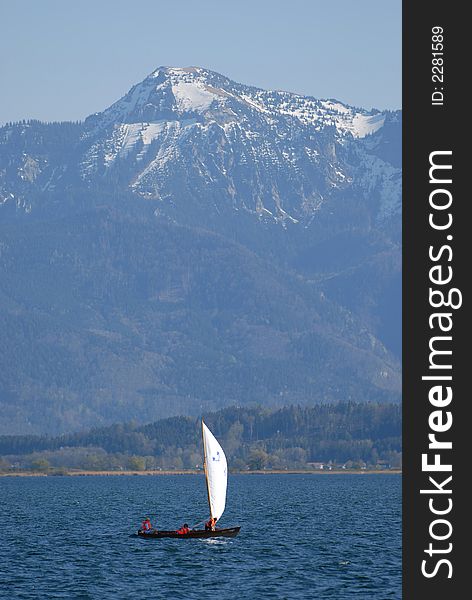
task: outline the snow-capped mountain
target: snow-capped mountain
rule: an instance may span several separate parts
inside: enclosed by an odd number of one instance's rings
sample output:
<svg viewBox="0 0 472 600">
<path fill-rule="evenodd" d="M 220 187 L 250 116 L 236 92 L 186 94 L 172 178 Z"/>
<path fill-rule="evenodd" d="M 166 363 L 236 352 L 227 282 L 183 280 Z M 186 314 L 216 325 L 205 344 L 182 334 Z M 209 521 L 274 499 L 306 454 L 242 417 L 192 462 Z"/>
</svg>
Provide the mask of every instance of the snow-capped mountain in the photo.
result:
<svg viewBox="0 0 472 600">
<path fill-rule="evenodd" d="M 379 151 L 381 145 L 399 143 L 400 114 L 353 108 L 334 100 L 320 100 L 283 91 L 268 91 L 236 83 L 217 73 L 197 67 L 160 67 L 109 108 L 88 118 L 74 130 L 67 152 L 60 155 L 52 133 L 49 141 L 54 152 L 48 153 L 48 144 L 28 144 L 36 125 L 30 123 L 3 128 L 0 133 L 0 168 L 0 192 L 4 201 L 31 210 L 25 190 L 45 192 L 60 189 L 74 179 L 74 185 L 94 186 L 101 183 L 114 184 L 154 201 L 158 212 L 185 212 L 197 208 L 204 211 L 243 210 L 263 219 L 283 223 L 309 223 L 326 200 L 346 193 L 370 199 L 373 218 L 381 222 L 399 212 L 401 188 L 400 166 Z M 15 152 L 14 165 L 11 164 L 12 145 L 19 139 Z M 10 163 L 5 165 L 5 154 L 10 154 Z"/>
<path fill-rule="evenodd" d="M 401 113 L 354 108 L 334 100 L 320 100 L 283 91 L 267 91 L 237 83 L 206 69 L 161 67 L 107 109 L 79 123 L 20 122 L 0 129 L 0 433 L 58 432 L 135 419 L 145 421 L 176 414 L 196 414 L 234 404 L 254 403 L 269 406 L 338 401 L 396 401 L 400 400 L 401 180 Z"/>
<path fill-rule="evenodd" d="M 384 123 L 385 115 L 376 110 L 370 112 L 360 109 L 354 109 L 338 102 L 330 100 L 320 100 L 282 91 L 268 91 L 236 83 L 217 73 L 197 67 L 178 68 L 172 67 L 159 67 L 144 80 L 132 88 L 127 94 L 106 110 L 90 117 L 90 121 L 95 118 L 101 125 L 121 123 L 141 123 L 180 120 L 190 117 L 200 117 L 203 122 L 214 121 L 222 125 L 237 121 L 242 117 L 252 113 L 265 114 L 268 120 L 283 115 L 296 118 L 302 123 L 313 126 L 318 130 L 328 125 L 334 125 L 341 132 L 350 133 L 355 137 L 362 137 L 379 129 Z"/>
</svg>

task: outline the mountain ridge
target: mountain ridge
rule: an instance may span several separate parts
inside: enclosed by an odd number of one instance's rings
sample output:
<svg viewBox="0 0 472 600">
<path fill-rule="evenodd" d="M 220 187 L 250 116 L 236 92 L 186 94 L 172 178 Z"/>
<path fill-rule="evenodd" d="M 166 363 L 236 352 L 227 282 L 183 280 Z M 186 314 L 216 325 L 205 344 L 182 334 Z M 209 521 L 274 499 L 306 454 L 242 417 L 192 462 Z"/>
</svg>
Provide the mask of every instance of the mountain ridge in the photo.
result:
<svg viewBox="0 0 472 600">
<path fill-rule="evenodd" d="M 218 194 L 220 203 L 280 222 L 308 222 L 330 196 L 351 186 L 354 177 L 359 183 L 356 193 L 369 194 L 372 186 L 377 186 L 381 204 L 378 217 L 381 221 L 392 212 L 398 212 L 400 193 L 399 165 L 394 165 L 377 151 L 385 125 L 399 129 L 400 112 L 355 109 L 339 102 L 320 100 L 287 92 L 272 92 L 236 83 L 214 72 L 198 68 L 164 68 L 160 67 L 108 108 L 87 118 L 76 130 L 74 160 L 55 164 L 54 156 L 29 156 L 23 152 L 18 158 L 16 179 L 33 184 L 37 180 L 43 192 L 62 188 L 68 183 L 67 171 L 88 186 L 120 179 L 123 187 L 166 206 L 166 199 L 179 195 L 194 203 L 209 187 Z M 23 195 L 16 196 L 17 190 L 5 188 L 5 177 L 0 177 L 3 204 L 16 200 L 19 206 Z M 0 140 L 7 144 L 15 129 L 1 128 Z M 356 176 L 356 163 L 360 162 L 364 171 L 363 177 Z M 188 145 L 202 150 L 188 157 Z M 359 144 L 349 144 L 350 138 L 365 141 Z M 176 188 L 176 178 L 187 185 Z M 190 192 L 196 185 L 198 194 Z"/>
<path fill-rule="evenodd" d="M 238 84 L 218 74 L 195 67 L 193 71 L 173 67 L 155 71 L 110 107 L 80 123 L 20 123 L 0 128 L 0 316 L 0 406 L 4 433 L 55 433 L 131 419 L 141 422 L 179 414 L 194 414 L 234 404 L 276 406 L 346 400 L 398 401 L 400 397 L 399 316 L 384 307 L 399 305 L 401 261 L 401 113 L 367 111 L 285 92 L 272 92 Z M 371 118 L 375 130 L 354 136 L 352 127 Z"/>
</svg>

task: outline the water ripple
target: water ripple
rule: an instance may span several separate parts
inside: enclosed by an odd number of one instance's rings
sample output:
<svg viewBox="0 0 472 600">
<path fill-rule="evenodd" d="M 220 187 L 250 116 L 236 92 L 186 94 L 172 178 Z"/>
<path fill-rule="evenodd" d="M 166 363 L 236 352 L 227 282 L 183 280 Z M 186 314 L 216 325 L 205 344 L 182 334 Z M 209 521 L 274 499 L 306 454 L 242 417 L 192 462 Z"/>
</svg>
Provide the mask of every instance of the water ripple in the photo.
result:
<svg viewBox="0 0 472 600">
<path fill-rule="evenodd" d="M 7 478 L 0 479 L 0 598 L 13 599 L 135 600 L 140 598 L 200 600 L 210 598 L 221 600 L 246 599 L 377 599 L 401 598 L 401 479 L 397 475 L 347 476 L 273 475 L 269 476 L 231 476 L 227 510 L 223 519 L 226 525 L 242 524 L 241 535 L 233 539 L 193 540 L 146 540 L 128 537 L 146 513 L 157 513 L 160 528 L 174 528 L 185 522 L 194 523 L 205 517 L 207 510 L 203 477 L 196 476 Z"/>
</svg>

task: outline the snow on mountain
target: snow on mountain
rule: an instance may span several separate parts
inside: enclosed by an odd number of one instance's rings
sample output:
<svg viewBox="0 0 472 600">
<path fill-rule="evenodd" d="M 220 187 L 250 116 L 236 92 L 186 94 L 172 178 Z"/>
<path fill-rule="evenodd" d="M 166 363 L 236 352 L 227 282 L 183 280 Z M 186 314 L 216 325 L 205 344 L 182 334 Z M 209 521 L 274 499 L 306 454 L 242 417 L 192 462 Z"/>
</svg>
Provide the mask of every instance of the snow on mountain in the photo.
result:
<svg viewBox="0 0 472 600">
<path fill-rule="evenodd" d="M 347 399 L 355 401 L 400 399 L 400 364 L 387 347 L 400 354 L 400 314 L 391 307 L 400 305 L 401 113 L 358 109 L 331 99 L 321 100 L 284 91 L 269 91 L 240 84 L 206 69 L 161 67 L 107 109 L 79 123 L 20 122 L 0 128 L 0 254 L 1 258 L 0 327 L 1 360 L 0 404 L 10 423 L 79 428 L 92 423 L 128 421 L 153 411 L 193 411 L 248 400 L 269 406 L 276 402 L 299 404 Z"/>
<path fill-rule="evenodd" d="M 377 111 L 367 111 L 363 109 L 357 109 L 333 100 L 320 100 L 283 91 L 268 91 L 236 83 L 223 76 L 211 71 L 196 67 L 179 68 L 173 67 L 160 67 L 140 83 L 136 85 L 123 97 L 102 113 L 94 115 L 102 126 L 112 123 L 129 122 L 146 122 L 151 116 L 159 114 L 165 115 L 171 113 L 177 118 L 186 113 L 198 113 L 202 114 L 211 109 L 227 109 L 227 114 L 235 117 L 234 104 L 237 103 L 267 116 L 285 115 L 295 117 L 302 123 L 311 125 L 318 129 L 328 126 L 335 126 L 339 133 L 350 133 L 355 137 L 363 137 L 376 131 L 383 125 L 385 115 Z"/>
<path fill-rule="evenodd" d="M 377 196 L 377 218 L 381 221 L 399 212 L 400 203 L 400 169 L 363 142 L 384 138 L 385 123 L 395 121 L 395 114 L 355 108 L 335 100 L 321 100 L 284 91 L 269 91 L 237 83 L 220 74 L 198 67 L 159 67 L 106 110 L 88 117 L 83 125 L 72 164 L 28 154 L 19 164 L 17 176 L 23 180 L 13 189 L 0 180 L 6 198 L 36 183 L 52 190 L 58 184 L 57 177 L 77 170 L 84 185 L 100 182 L 116 181 L 143 197 L 164 203 L 168 202 L 197 205 L 218 211 L 225 206 L 244 210 L 281 223 L 310 221 L 326 200 L 335 194 L 348 193 Z M 33 170 L 28 164 L 40 165 Z M 5 145 L 9 140 L 4 132 Z"/>
<path fill-rule="evenodd" d="M 217 98 L 216 94 L 209 91 L 203 86 L 193 83 L 180 82 L 172 86 L 172 92 L 176 100 L 177 105 L 180 111 L 184 112 L 189 111 L 199 111 L 204 110 L 210 107 L 213 101 Z"/>
</svg>

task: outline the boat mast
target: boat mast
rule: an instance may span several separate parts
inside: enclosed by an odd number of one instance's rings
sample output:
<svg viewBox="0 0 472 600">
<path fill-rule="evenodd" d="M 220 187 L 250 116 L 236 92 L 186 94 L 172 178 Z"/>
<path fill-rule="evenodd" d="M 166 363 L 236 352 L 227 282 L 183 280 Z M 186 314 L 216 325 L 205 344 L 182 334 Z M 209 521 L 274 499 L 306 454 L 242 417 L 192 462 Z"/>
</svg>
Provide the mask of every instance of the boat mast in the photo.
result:
<svg viewBox="0 0 472 600">
<path fill-rule="evenodd" d="M 203 417 L 202 419 L 202 429 L 203 451 L 203 463 L 207 492 L 207 496 L 210 514 L 210 517 L 213 518 L 212 510 L 211 506 L 210 497 L 210 491 L 209 484 L 207 467 L 206 458 L 206 447 L 204 431 L 204 426 Z"/>
</svg>

